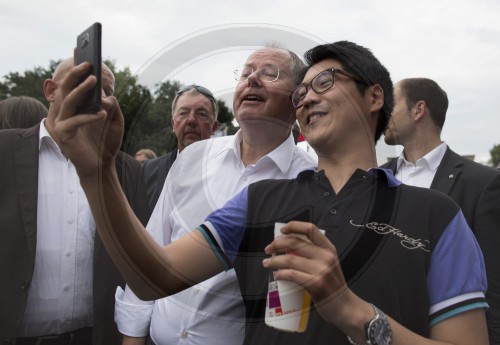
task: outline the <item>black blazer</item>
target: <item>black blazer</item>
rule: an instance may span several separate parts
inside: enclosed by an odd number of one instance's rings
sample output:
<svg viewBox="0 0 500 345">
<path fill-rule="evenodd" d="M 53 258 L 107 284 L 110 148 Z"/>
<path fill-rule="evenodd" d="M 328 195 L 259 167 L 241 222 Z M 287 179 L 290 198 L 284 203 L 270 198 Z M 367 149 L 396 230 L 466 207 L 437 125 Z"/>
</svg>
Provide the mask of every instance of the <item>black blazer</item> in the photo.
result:
<svg viewBox="0 0 500 345">
<path fill-rule="evenodd" d="M 487 300 L 490 307 L 487 312 L 488 327 L 490 340 L 490 344 L 500 344 L 500 171 L 480 164 L 460 156 L 448 148 L 436 172 L 430 188 L 448 194 L 461 208 L 468 223 L 475 235 L 484 255 L 488 282 Z M 397 157 L 382 166 L 395 171 L 397 163 Z"/>
<path fill-rule="evenodd" d="M 143 165 L 143 172 L 150 209 L 153 210 L 157 202 L 163 188 L 165 181 L 167 175 L 170 169 L 177 157 L 177 149 L 168 153 L 159 157 L 154 159 L 146 160 Z"/>
<path fill-rule="evenodd" d="M 39 145 L 39 125 L 28 129 L 0 130 L 0 158 L 2 165 L 0 172 L 0 276 L 2 280 L 0 287 L 0 343 L 10 344 L 17 336 L 24 312 L 34 268 L 36 247 Z M 117 285 L 124 286 L 124 281 L 105 250 L 97 232 L 94 245 L 93 283 L 94 313 L 93 344 L 121 344 L 122 337 L 118 331 L 114 319 L 114 296 Z M 149 217 L 149 212 L 140 163 L 133 158 L 123 153 L 119 153 L 116 162 L 117 171 L 124 191 L 131 206 L 140 220 L 145 223 Z"/>
</svg>

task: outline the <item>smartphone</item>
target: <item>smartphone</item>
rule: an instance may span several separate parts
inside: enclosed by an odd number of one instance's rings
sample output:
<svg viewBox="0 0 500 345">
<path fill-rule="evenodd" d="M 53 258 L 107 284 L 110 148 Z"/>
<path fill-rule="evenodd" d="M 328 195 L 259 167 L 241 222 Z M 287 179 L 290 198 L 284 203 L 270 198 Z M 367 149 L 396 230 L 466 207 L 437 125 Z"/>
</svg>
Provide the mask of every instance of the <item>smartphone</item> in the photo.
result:
<svg viewBox="0 0 500 345">
<path fill-rule="evenodd" d="M 97 80 L 95 87 L 89 91 L 86 97 L 78 109 L 78 114 L 83 113 L 95 113 L 101 109 L 101 68 L 102 64 L 101 47 L 101 35 L 102 27 L 100 23 L 97 22 L 82 32 L 77 38 L 77 45 L 75 51 L 75 64 L 77 65 L 83 62 L 89 62 L 91 66 L 89 73 L 84 78 L 84 79 L 93 74 Z"/>
</svg>

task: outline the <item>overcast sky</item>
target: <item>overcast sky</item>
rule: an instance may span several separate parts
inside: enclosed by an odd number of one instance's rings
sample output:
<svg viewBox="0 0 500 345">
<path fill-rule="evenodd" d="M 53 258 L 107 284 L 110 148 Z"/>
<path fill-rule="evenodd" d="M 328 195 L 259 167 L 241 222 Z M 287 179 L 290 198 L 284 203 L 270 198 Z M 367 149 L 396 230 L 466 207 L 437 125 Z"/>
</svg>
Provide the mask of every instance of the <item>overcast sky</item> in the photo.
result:
<svg viewBox="0 0 500 345">
<path fill-rule="evenodd" d="M 173 78 L 185 84 L 196 83 L 208 87 L 219 97 L 229 99 L 236 83 L 232 78 L 232 70 L 242 64 L 251 50 L 269 41 L 280 41 L 289 48 L 300 53 L 318 43 L 349 40 L 370 48 L 391 73 L 394 82 L 407 77 L 427 77 L 436 80 L 448 94 L 450 104 L 442 138 L 459 154 L 476 154 L 476 160 L 486 161 L 494 144 L 500 144 L 500 93 L 497 86 L 500 80 L 500 0 L 433 0 L 407 1 L 399 0 L 367 1 L 357 0 L 283 1 L 255 0 L 244 2 L 214 0 L 210 1 L 135 1 L 68 1 L 0 0 L 0 77 L 12 72 L 23 72 L 36 66 L 48 67 L 50 61 L 71 56 L 77 35 L 97 20 L 103 24 L 103 57 L 114 59 L 120 68 L 128 66 L 146 84 L 152 85 L 163 80 Z M 379 162 L 399 153 L 398 149 L 379 143 Z"/>
</svg>

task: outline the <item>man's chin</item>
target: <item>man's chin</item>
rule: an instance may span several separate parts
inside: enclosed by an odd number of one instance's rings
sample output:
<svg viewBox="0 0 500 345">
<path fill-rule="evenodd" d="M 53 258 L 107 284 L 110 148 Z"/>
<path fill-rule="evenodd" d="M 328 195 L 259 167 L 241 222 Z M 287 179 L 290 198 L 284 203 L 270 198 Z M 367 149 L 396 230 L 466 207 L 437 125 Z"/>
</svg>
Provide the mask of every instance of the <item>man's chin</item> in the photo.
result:
<svg viewBox="0 0 500 345">
<path fill-rule="evenodd" d="M 198 141 L 203 140 L 199 137 L 195 138 L 197 139 L 192 139 L 183 141 L 184 148 L 185 147 L 186 147 Z"/>
</svg>

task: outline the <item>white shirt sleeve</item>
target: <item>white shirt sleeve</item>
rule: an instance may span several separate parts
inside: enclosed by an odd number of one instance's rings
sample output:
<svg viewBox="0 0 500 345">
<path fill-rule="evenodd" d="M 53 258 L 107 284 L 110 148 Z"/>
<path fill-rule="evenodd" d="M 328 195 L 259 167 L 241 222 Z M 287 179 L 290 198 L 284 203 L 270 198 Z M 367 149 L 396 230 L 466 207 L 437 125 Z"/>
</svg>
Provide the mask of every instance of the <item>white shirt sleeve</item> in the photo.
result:
<svg viewBox="0 0 500 345">
<path fill-rule="evenodd" d="M 126 286 L 125 291 L 120 287 L 117 288 L 115 296 L 115 321 L 121 334 L 133 337 L 144 337 L 148 335 L 152 312 L 153 312 L 154 301 L 143 301 L 138 298 L 128 286 Z"/>
<path fill-rule="evenodd" d="M 124 291 L 121 287 L 117 288 L 115 296 L 115 321 L 120 332 L 124 335 L 135 337 L 143 337 L 148 336 L 155 301 L 141 301 L 127 285 Z M 159 244 L 164 245 L 170 243 L 170 225 L 168 215 L 172 212 L 169 200 L 165 195 L 167 190 L 164 187 L 147 225 L 147 229 L 150 234 Z"/>
</svg>

